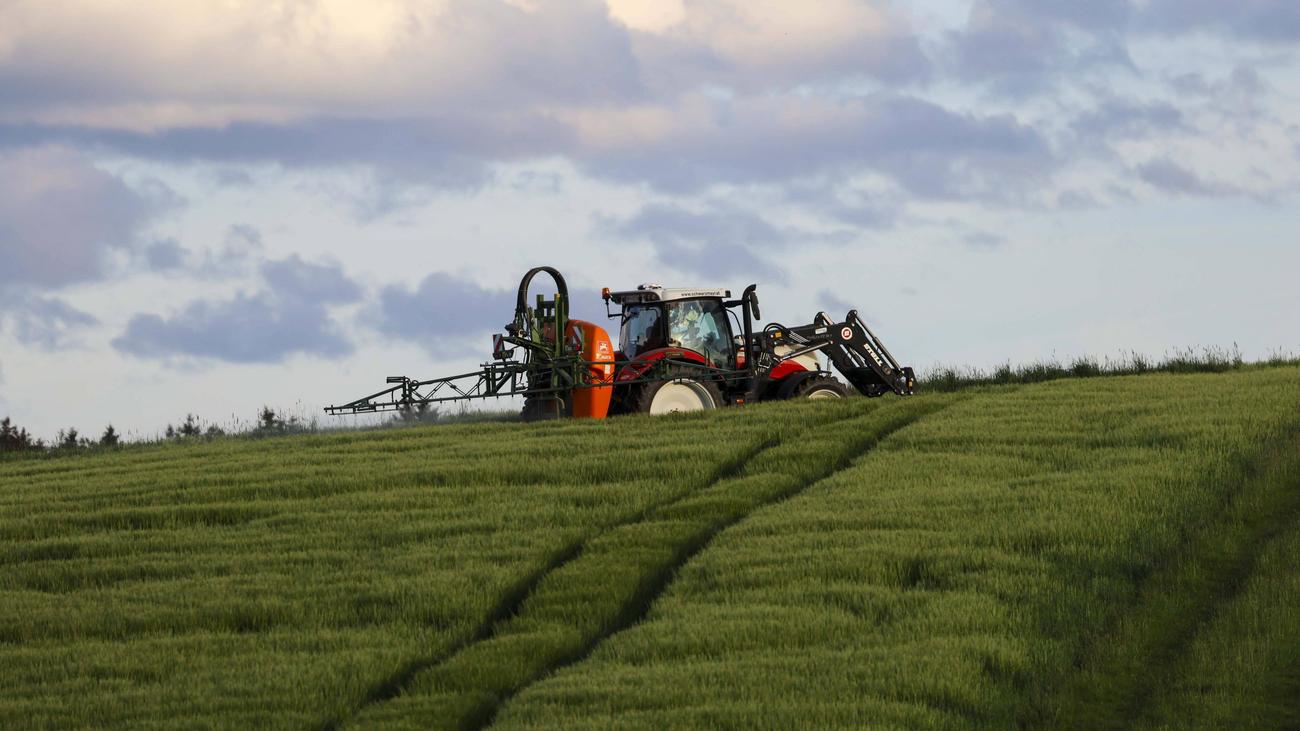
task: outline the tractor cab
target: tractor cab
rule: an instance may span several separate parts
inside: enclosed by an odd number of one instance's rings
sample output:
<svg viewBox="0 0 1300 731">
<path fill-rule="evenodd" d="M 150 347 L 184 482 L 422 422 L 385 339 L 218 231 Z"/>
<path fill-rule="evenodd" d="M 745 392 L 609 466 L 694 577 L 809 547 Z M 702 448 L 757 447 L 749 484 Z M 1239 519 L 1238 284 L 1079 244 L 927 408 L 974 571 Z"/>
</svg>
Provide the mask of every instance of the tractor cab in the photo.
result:
<svg viewBox="0 0 1300 731">
<path fill-rule="evenodd" d="M 670 289 L 648 284 L 639 286 L 637 290 L 610 293 L 609 299 L 622 306 L 619 348 L 625 360 L 653 359 L 660 351 L 675 350 L 689 351 L 699 356 L 710 365 L 721 368 L 734 367 L 737 345 L 724 301 L 731 291 L 724 289 Z"/>
</svg>

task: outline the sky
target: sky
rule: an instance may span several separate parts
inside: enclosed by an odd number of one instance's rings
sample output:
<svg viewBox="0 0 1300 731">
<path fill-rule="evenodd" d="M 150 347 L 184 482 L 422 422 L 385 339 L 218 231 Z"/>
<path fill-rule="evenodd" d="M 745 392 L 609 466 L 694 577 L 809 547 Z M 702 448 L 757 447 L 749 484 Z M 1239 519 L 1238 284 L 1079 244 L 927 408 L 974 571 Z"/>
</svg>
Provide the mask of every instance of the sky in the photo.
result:
<svg viewBox="0 0 1300 731">
<path fill-rule="evenodd" d="M 385 375 L 428 377 L 472 370 L 490 355 L 491 335 L 511 319 L 517 281 L 530 266 L 554 265 L 568 278 L 577 313 L 603 322 L 600 287 L 758 285 L 765 318 L 793 325 L 856 307 L 900 360 L 919 369 L 1140 352 L 1157 357 L 1183 347 L 1237 347 L 1248 360 L 1300 349 L 1300 7 L 1294 0 L 930 0 L 911 2 L 744 0 L 59 0 L 0 0 L 0 412 L 45 439 L 70 426 L 94 435 L 110 423 L 133 438 L 150 438 L 189 413 L 224 425 L 251 421 L 263 405 L 304 416 L 382 388 Z"/>
</svg>

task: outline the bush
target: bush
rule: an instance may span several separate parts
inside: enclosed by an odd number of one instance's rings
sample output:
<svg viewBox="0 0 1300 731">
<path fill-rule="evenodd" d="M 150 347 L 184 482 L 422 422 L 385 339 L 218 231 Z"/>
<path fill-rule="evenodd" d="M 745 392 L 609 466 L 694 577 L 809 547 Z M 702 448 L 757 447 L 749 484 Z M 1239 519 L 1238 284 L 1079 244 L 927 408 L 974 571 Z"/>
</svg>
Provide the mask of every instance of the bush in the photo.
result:
<svg viewBox="0 0 1300 731">
<path fill-rule="evenodd" d="M 45 445 L 43 441 L 32 437 L 25 428 L 20 428 L 13 424 L 8 416 L 0 421 L 0 452 L 14 452 L 44 449 Z"/>
</svg>

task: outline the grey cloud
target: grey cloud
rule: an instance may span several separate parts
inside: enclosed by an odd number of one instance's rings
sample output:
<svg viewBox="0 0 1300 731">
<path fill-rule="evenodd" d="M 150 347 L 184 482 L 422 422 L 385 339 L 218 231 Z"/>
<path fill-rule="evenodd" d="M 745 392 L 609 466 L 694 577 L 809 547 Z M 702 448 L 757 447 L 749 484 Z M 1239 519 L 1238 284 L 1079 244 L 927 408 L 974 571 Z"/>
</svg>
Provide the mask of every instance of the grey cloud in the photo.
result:
<svg viewBox="0 0 1300 731">
<path fill-rule="evenodd" d="M 1260 73 L 1252 66 L 1242 64 L 1233 68 L 1230 74 L 1221 79 L 1214 80 L 1208 79 L 1202 74 L 1194 72 L 1179 74 L 1169 79 L 1170 87 L 1181 93 L 1202 96 L 1232 96 L 1248 98 L 1260 95 L 1268 91 L 1270 86 Z"/>
<path fill-rule="evenodd" d="M 564 182 L 563 177 L 557 173 L 537 170 L 525 170 L 514 175 L 510 182 L 511 188 L 517 191 L 550 195 L 555 195 L 563 192 Z"/>
<path fill-rule="evenodd" d="M 129 247 L 143 228 L 159 210 L 158 202 L 132 189 L 120 179 L 95 167 L 85 155 L 56 146 L 0 152 L 0 262 L 0 286 L 22 284 L 54 287 L 99 279 L 105 275 L 105 258 L 111 249 Z"/>
<path fill-rule="evenodd" d="M 175 239 L 162 239 L 148 246 L 144 251 L 145 261 L 150 269 L 156 271 L 172 271 L 184 268 L 186 261 L 186 252 Z"/>
<path fill-rule="evenodd" d="M 75 345 L 74 334 L 77 330 L 99 323 L 98 319 L 58 298 L 40 297 L 25 289 L 20 291 L 0 292 L 0 330 L 8 330 L 21 343 L 51 350 Z"/>
<path fill-rule="evenodd" d="M 262 264 L 268 288 L 252 295 L 240 294 L 231 299 L 217 302 L 195 301 L 169 317 L 143 313 L 132 318 L 121 336 L 112 343 L 120 351 L 144 358 L 185 356 L 239 363 L 277 363 L 296 353 L 335 358 L 350 353 L 353 347 L 334 322 L 326 305 L 353 302 L 360 298 L 360 288 L 343 274 L 339 266 L 308 263 L 295 256 Z"/>
<path fill-rule="evenodd" d="M 915 33 L 897 18 L 891 18 L 883 28 L 869 29 L 867 25 L 839 30 L 846 31 L 842 37 L 818 44 L 816 52 L 797 59 L 786 58 L 784 63 L 745 63 L 732 59 L 693 33 L 693 28 L 680 26 L 665 33 L 632 32 L 633 49 L 640 62 L 640 75 L 647 88 L 660 99 L 707 87 L 721 87 L 747 94 L 760 94 L 812 85 L 840 83 L 857 80 L 871 80 L 897 86 L 926 81 L 932 75 L 933 65 Z M 718 21 L 734 28 L 737 36 L 753 29 L 753 19 L 733 16 Z M 703 12 L 722 12 L 720 3 Z M 698 12 L 709 6 L 699 3 L 691 11 Z"/>
<path fill-rule="evenodd" d="M 271 291 L 280 296 L 301 301 L 333 304 L 353 302 L 361 298 L 362 291 L 359 285 L 347 277 L 338 265 L 317 264 L 304 261 L 295 254 L 285 259 L 268 261 L 262 264 L 261 272 Z"/>
<path fill-rule="evenodd" d="M 697 212 L 674 205 L 653 204 L 645 207 L 635 215 L 611 226 L 616 232 L 626 237 L 642 237 L 659 244 L 695 242 L 740 242 L 750 246 L 771 247 L 783 246 L 792 240 L 793 232 L 777 227 L 758 215 L 734 208 L 713 208 L 705 212 Z"/>
<path fill-rule="evenodd" d="M 1006 241 L 1004 237 L 1000 235 L 984 231 L 974 231 L 966 234 L 962 237 L 964 242 L 970 247 L 975 249 L 988 250 L 994 249 L 1003 245 Z"/>
<path fill-rule="evenodd" d="M 1001 94 L 1022 95 L 1048 89 L 1057 76 L 1064 73 L 1076 74 L 1098 67 L 1134 68 L 1120 31 L 1127 23 L 1131 10 L 1128 0 L 1108 0 L 1093 2 L 1022 0 L 975 0 L 966 28 L 948 35 L 945 53 L 950 73 L 957 78 L 972 82 L 980 82 Z"/>
<path fill-rule="evenodd" d="M 262 234 L 256 227 L 246 224 L 234 224 L 228 227 L 219 246 L 197 251 L 181 245 L 175 238 L 163 238 L 139 249 L 140 264 L 153 272 L 180 273 L 200 279 L 217 280 L 245 276 L 262 264 L 264 247 Z M 298 262 L 304 267 L 316 266 Z"/>
<path fill-rule="evenodd" d="M 836 221 L 858 229 L 887 229 L 894 226 L 904 206 L 893 194 L 858 189 L 835 180 L 799 180 L 791 181 L 784 186 L 785 199 L 810 211 L 819 217 Z"/>
<path fill-rule="evenodd" d="M 655 250 L 658 261 L 668 267 L 687 274 L 706 278 L 708 281 L 692 283 L 701 285 L 726 284 L 739 275 L 757 277 L 770 282 L 782 283 L 786 281 L 785 272 L 749 246 L 741 243 L 722 241 L 692 245 L 676 241 L 669 241 L 657 244 Z"/>
<path fill-rule="evenodd" d="M 1233 195 L 1242 191 L 1230 185 L 1205 180 L 1193 171 L 1167 158 L 1158 158 L 1139 165 L 1136 169 L 1137 176 L 1148 184 L 1166 192 L 1187 195 L 1211 197 Z"/>
<path fill-rule="evenodd" d="M 640 94 L 638 65 L 625 28 L 611 21 L 605 4 L 596 0 L 539 3 L 529 12 L 508 1 L 454 0 L 435 7 L 412 1 L 399 28 L 373 28 L 387 34 L 383 59 L 356 58 L 355 63 L 335 64 L 333 55 L 352 53 L 355 36 L 328 27 L 343 20 L 310 3 L 300 3 L 283 12 L 269 13 L 259 8 L 212 10 L 219 15 L 205 32 L 195 32 L 193 10 L 183 8 L 166 43 L 158 44 L 132 31 L 149 11 L 127 5 L 100 9 L 100 27 L 89 27 L 96 15 L 31 12 L 39 21 L 14 32 L 22 50 L 0 67 L 0 103 L 11 109 L 38 109 L 91 101 L 106 105 L 168 101 L 199 105 L 228 103 L 232 97 L 249 106 L 302 108 L 331 106 L 338 110 L 467 108 L 492 109 L 561 102 L 616 102 Z M 150 13 L 166 23 L 173 10 L 163 8 Z M 358 71 L 390 75 L 377 82 Z M 182 43 L 183 53 L 167 46 Z"/>
<path fill-rule="evenodd" d="M 561 153 L 573 148 L 573 131 L 548 116 L 523 111 L 509 114 L 442 114 L 425 117 L 389 118 L 316 117 L 291 123 L 236 122 L 220 127 L 173 127 L 150 133 L 99 129 L 90 127 L 19 124 L 0 124 L 0 147 L 50 143 L 104 147 L 141 158 L 173 161 L 272 162 L 291 167 L 315 167 L 356 163 L 372 165 L 407 182 L 417 182 L 443 188 L 474 189 L 491 178 L 487 163 Z"/>
<path fill-rule="evenodd" d="M 822 241 L 824 235 L 774 225 L 759 215 L 729 206 L 716 206 L 700 213 L 675 205 L 651 204 L 627 219 L 597 219 L 597 227 L 608 233 L 626 239 L 642 239 L 650 242 L 660 262 L 679 271 L 715 278 L 722 282 L 739 273 L 763 277 L 771 281 L 785 281 L 782 269 L 769 261 L 771 255 L 799 241 Z"/>
<path fill-rule="evenodd" d="M 384 335 L 416 344 L 435 356 L 458 356 L 487 353 L 490 344 L 490 335 L 501 331 L 512 319 L 517 300 L 517 289 L 485 287 L 465 278 L 444 272 L 433 272 L 413 288 L 401 285 L 390 285 L 383 288 L 370 315 L 373 326 Z M 585 319 L 600 325 L 607 321 L 604 305 L 597 289 L 569 279 L 570 317 Z M 554 291 L 551 280 L 543 275 L 535 279 L 530 291 L 529 305 L 536 294 L 552 295 Z"/>
<path fill-rule="evenodd" d="M 974 197 L 1005 198 L 1035 187 L 1059 165 L 1045 138 L 1010 115 L 979 116 L 957 113 L 915 97 L 882 94 L 822 108 L 806 100 L 751 100 L 724 105 L 709 126 L 689 128 L 675 136 L 633 148 L 588 153 L 588 170 L 615 179 L 648 181 L 662 189 L 691 193 L 717 182 L 745 183 L 786 181 L 811 174 L 841 174 L 871 170 L 881 172 L 915 195 L 930 198 Z"/>
<path fill-rule="evenodd" d="M 1271 43 L 1289 43 L 1300 40 L 1300 3 L 1291 0 L 1148 0 L 1140 16 L 1139 23 L 1143 30 L 1163 34 L 1203 33 L 1209 35 L 1223 35 Z"/>
<path fill-rule="evenodd" d="M 376 317 L 377 330 L 388 335 L 418 343 L 432 353 L 476 352 L 487 343 L 487 335 L 498 331 L 511 319 L 515 304 L 516 293 L 505 289 L 490 289 L 443 272 L 434 272 L 423 279 L 414 290 L 396 284 L 387 286 L 380 292 Z M 482 334 L 484 342 L 471 348 L 465 347 L 464 338 Z"/>
<path fill-rule="evenodd" d="M 1291 0 L 1142 0 L 1100 0 L 1081 3 L 1075 0 L 975 0 L 966 27 L 949 35 L 943 52 L 951 75 L 967 81 L 982 82 L 995 91 L 1018 95 L 1051 89 L 1061 76 L 1100 67 L 1136 69 L 1126 47 L 1131 38 L 1153 35 L 1179 36 L 1193 33 L 1277 43 L 1292 42 L 1300 38 L 1300 5 Z"/>
<path fill-rule="evenodd" d="M 830 290 L 821 290 L 817 296 L 817 300 L 818 306 L 828 313 L 833 318 L 837 320 L 845 315 L 849 311 L 855 309 L 855 306 L 850 302 L 842 298 Z"/>
<path fill-rule="evenodd" d="M 1128 139 L 1160 134 L 1187 128 L 1184 113 L 1173 105 L 1158 101 L 1143 101 L 1119 98 L 1105 98 L 1098 101 L 1095 107 L 1075 118 L 1070 127 L 1085 143 L 1099 143 L 1114 139 Z"/>
<path fill-rule="evenodd" d="M 214 279 L 222 279 L 244 275 L 256 264 L 261 261 L 264 245 L 262 233 L 254 226 L 242 223 L 229 225 L 219 247 L 206 250 L 199 254 L 189 254 L 187 266 L 191 273 L 201 278 Z"/>
<path fill-rule="evenodd" d="M 1075 0 L 977 0 L 972 12 L 972 18 L 976 18 L 982 14 L 990 13 L 1023 18 L 1041 23 L 1058 23 L 1090 31 L 1107 31 L 1120 29 L 1129 24 L 1134 12 L 1132 0 L 1090 0 L 1086 3 Z"/>
<path fill-rule="evenodd" d="M 221 187 L 226 187 L 241 188 L 250 186 L 254 183 L 254 179 L 251 173 L 246 170 L 234 167 L 222 167 L 212 172 L 214 182 Z"/>
</svg>

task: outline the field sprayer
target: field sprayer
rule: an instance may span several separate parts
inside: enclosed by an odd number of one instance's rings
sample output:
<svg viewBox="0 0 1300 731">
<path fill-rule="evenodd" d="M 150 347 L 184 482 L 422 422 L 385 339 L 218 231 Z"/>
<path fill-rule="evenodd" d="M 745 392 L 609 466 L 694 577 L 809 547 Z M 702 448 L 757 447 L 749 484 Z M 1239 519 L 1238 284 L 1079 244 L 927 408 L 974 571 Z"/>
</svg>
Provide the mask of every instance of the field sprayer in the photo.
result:
<svg viewBox="0 0 1300 731">
<path fill-rule="evenodd" d="M 622 413 L 692 411 L 773 399 L 846 397 L 849 389 L 821 366 L 816 354 L 821 353 L 856 390 L 869 397 L 913 394 L 915 383 L 913 368 L 901 366 L 853 309 L 838 323 L 820 311 L 811 324 L 791 328 L 772 322 L 756 333 L 753 328 L 760 315 L 756 285 L 748 286 L 737 300 L 726 289 L 670 289 L 648 284 L 629 291 L 602 291 L 608 317 L 621 320 L 617 350 L 605 330 L 591 322 L 568 318 L 568 290 L 563 276 L 552 267 L 535 267 L 520 282 L 514 320 L 494 337 L 494 359 L 475 372 L 428 380 L 389 375 L 385 390 L 341 405 L 325 407 L 331 415 L 419 409 L 438 402 L 518 395 L 524 396 L 523 418 L 530 420 L 572 416 L 601 418 Z M 535 306 L 528 305 L 529 285 L 538 273 L 547 273 L 558 288 L 551 300 L 537 294 Z M 621 306 L 620 312 L 610 312 L 610 303 Z"/>
</svg>

